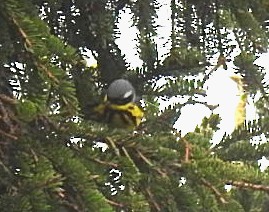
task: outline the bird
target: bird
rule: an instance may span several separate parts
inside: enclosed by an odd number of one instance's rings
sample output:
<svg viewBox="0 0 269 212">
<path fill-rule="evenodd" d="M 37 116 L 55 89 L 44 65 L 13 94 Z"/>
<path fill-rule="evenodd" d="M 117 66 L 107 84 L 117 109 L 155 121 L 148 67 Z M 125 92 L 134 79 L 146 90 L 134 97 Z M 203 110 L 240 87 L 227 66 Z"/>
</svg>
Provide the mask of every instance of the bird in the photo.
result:
<svg viewBox="0 0 269 212">
<path fill-rule="evenodd" d="M 144 112 L 138 103 L 137 100 L 136 92 L 132 84 L 126 79 L 116 79 L 109 85 L 106 91 L 106 94 L 103 101 L 94 108 L 94 111 L 98 116 L 101 121 L 107 123 L 109 127 L 118 128 L 130 129 L 134 129 L 140 125 L 141 121 L 144 116 Z"/>
</svg>

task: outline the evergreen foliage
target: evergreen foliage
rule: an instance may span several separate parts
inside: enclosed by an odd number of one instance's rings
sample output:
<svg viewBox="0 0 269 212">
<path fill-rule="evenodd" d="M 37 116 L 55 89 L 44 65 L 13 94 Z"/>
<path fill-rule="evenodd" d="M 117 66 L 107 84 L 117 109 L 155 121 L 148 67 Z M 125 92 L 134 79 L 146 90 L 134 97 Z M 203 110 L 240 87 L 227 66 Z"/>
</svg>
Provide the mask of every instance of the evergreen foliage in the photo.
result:
<svg viewBox="0 0 269 212">
<path fill-rule="evenodd" d="M 263 69 L 254 64 L 256 57 L 268 49 L 268 39 L 269 5 L 267 0 L 229 0 L 225 1 L 215 0 L 175 0 L 167 1 L 171 9 L 171 27 L 170 38 L 171 48 L 168 55 L 159 55 L 157 37 L 157 11 L 162 5 L 156 0 L 60 0 L 56 1 L 3 0 L 0 6 L 0 150 L 0 211 L 183 211 L 268 211 L 269 206 L 268 191 L 268 170 L 261 172 L 257 162 L 262 156 L 267 156 L 269 147 L 268 142 L 252 145 L 253 139 L 262 136 L 267 138 L 269 133 L 268 122 L 269 112 L 268 82 L 263 81 L 265 74 Z M 197 101 L 197 95 L 205 95 L 204 84 L 212 72 L 219 68 L 227 69 L 227 61 L 233 59 L 231 55 L 237 48 L 240 52 L 233 61 L 243 79 L 244 88 L 250 96 L 258 98 L 256 105 L 259 119 L 242 124 L 230 135 L 225 136 L 219 144 L 212 146 L 210 142 L 214 132 L 218 130 L 219 116 L 214 113 L 192 132 L 184 136 L 172 128 L 183 106 L 189 104 L 203 104 L 208 107 L 213 107 Z M 145 101 L 145 120 L 135 132 L 118 129 L 111 129 L 96 120 L 89 108 L 102 100 L 104 91 L 110 82 L 121 77 L 128 78 Z M 138 28 L 137 41 L 137 50 L 144 65 L 135 69 L 130 68 L 116 43 L 119 30 L 117 26 L 121 12 L 131 10 L 133 25 Z M 186 103 L 174 105 L 159 113 L 157 98 L 169 99 L 174 96 L 188 97 Z M 98 63 L 97 67 L 88 67 L 83 52 L 90 49 Z M 154 86 L 157 80 L 166 77 L 167 83 L 160 87 Z M 210 64 L 216 55 L 220 55 L 217 64 Z M 231 191 L 227 192 L 223 186 L 232 185 Z M 229 35 L 233 35 L 236 42 L 232 42 Z"/>
</svg>

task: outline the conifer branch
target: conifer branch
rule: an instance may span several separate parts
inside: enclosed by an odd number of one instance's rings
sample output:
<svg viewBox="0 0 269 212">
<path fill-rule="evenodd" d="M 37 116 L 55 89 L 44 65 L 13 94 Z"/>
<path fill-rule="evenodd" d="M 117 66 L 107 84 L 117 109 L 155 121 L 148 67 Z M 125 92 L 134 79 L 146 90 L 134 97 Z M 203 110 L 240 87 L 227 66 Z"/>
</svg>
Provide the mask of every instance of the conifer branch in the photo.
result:
<svg viewBox="0 0 269 212">
<path fill-rule="evenodd" d="M 137 172 L 137 174 L 140 174 L 139 170 L 134 162 L 127 151 L 125 147 L 122 147 L 122 149 L 125 155 L 133 165 L 133 166 Z"/>
<path fill-rule="evenodd" d="M 137 144 L 137 142 L 132 139 L 134 139 L 140 136 L 142 134 L 137 133 L 133 133 L 133 134 L 126 136 L 128 137 L 122 138 L 119 140 L 120 144 L 123 144 L 124 142 L 125 146 L 132 147 L 136 146 Z M 127 142 L 127 146 L 126 144 Z"/>
<path fill-rule="evenodd" d="M 25 48 L 29 54 L 33 55 L 33 46 L 31 42 L 28 38 L 27 33 L 22 29 L 17 21 L 13 16 L 12 19 L 12 20 L 14 24 L 17 28 L 18 31 L 24 40 L 25 42 Z M 30 57 L 34 59 L 34 65 L 38 68 L 39 68 L 45 72 L 49 78 L 53 80 L 54 82 L 58 84 L 59 82 L 57 78 L 48 70 L 46 66 L 42 64 L 38 61 L 36 60 L 34 56 Z"/>
<path fill-rule="evenodd" d="M 269 192 L 269 186 L 265 185 L 257 184 L 249 183 L 241 181 L 229 181 L 227 184 L 240 188 L 248 188 L 250 189 L 262 191 Z"/>
<path fill-rule="evenodd" d="M 155 164 L 151 163 L 151 161 L 138 150 L 137 151 L 137 152 L 141 159 L 147 164 L 155 170 L 163 177 L 167 177 L 167 174 L 158 168 L 154 167 L 154 165 Z"/>
<path fill-rule="evenodd" d="M 93 161 L 100 164 L 113 167 L 113 168 L 117 168 L 118 166 L 118 164 L 106 161 L 103 161 L 96 158 L 94 158 Z"/>
<path fill-rule="evenodd" d="M 219 190 L 216 189 L 211 183 L 206 180 L 207 179 L 202 178 L 201 180 L 204 185 L 210 189 L 219 200 L 221 203 L 226 204 L 228 203 Z"/>
<path fill-rule="evenodd" d="M 157 211 L 161 211 L 161 208 L 155 200 L 153 195 L 149 188 L 146 189 L 146 190 L 148 197 L 149 195 L 150 200 L 154 206 L 156 210 Z"/>
<path fill-rule="evenodd" d="M 125 206 L 121 203 L 116 202 L 108 199 L 105 199 L 106 202 L 113 206 L 120 207 L 121 208 Z"/>
<path fill-rule="evenodd" d="M 53 177 L 54 178 L 49 179 L 42 183 L 38 184 L 37 185 L 38 188 L 46 188 L 51 185 L 51 186 L 55 184 L 60 183 L 66 179 L 67 178 L 60 176 L 62 175 L 57 175 Z"/>
<path fill-rule="evenodd" d="M 151 163 L 151 161 L 148 160 L 150 159 L 147 159 L 138 149 L 137 152 L 141 159 L 147 164 L 151 167 L 155 166 Z"/>
<path fill-rule="evenodd" d="M 126 157 L 131 161 L 132 161 L 132 159 L 127 151 L 125 147 L 122 147 L 123 152 Z"/>
<path fill-rule="evenodd" d="M 107 140 L 114 151 L 117 156 L 119 157 L 120 155 L 120 153 L 116 145 L 112 139 L 108 137 L 104 138 Z"/>
<path fill-rule="evenodd" d="M 24 31 L 19 25 L 19 24 L 13 16 L 12 19 L 12 20 L 15 25 L 16 26 L 18 30 L 25 42 L 25 44 L 28 46 L 25 48 L 29 49 L 27 48 L 32 48 L 32 45 L 30 41 L 27 37 L 28 37 L 26 33 Z"/>
</svg>

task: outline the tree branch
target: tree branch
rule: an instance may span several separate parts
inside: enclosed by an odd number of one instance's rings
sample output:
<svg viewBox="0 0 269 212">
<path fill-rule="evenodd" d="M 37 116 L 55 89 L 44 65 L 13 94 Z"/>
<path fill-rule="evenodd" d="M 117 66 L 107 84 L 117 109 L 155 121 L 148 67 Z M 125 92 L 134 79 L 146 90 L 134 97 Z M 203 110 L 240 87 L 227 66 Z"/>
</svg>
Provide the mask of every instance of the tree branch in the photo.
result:
<svg viewBox="0 0 269 212">
<path fill-rule="evenodd" d="M 250 189 L 264 191 L 269 192 L 269 186 L 265 185 L 257 184 L 249 183 L 241 181 L 230 181 L 228 182 L 227 183 L 227 184 L 240 188 L 248 188 Z"/>
<path fill-rule="evenodd" d="M 157 202 L 156 202 L 152 193 L 149 188 L 146 188 L 146 190 L 147 194 L 150 199 L 150 200 L 154 206 L 156 210 L 157 211 L 161 211 L 161 209 Z"/>
<path fill-rule="evenodd" d="M 120 154 L 120 153 L 116 145 L 112 139 L 108 137 L 106 137 L 105 140 L 109 142 L 110 145 L 113 149 L 115 153 L 119 158 Z"/>
<path fill-rule="evenodd" d="M 118 166 L 118 164 L 106 161 L 103 161 L 96 158 L 95 158 L 91 160 L 95 161 L 94 162 L 104 165 L 109 166 L 113 166 L 111 167 L 117 168 Z"/>
<path fill-rule="evenodd" d="M 223 196 L 221 192 L 214 187 L 211 183 L 206 180 L 207 179 L 202 178 L 201 180 L 204 185 L 210 189 L 213 193 L 219 200 L 221 203 L 226 204 L 228 203 L 224 197 Z"/>
<path fill-rule="evenodd" d="M 116 202 L 108 199 L 105 199 L 106 202 L 113 206 L 120 207 L 121 208 L 125 206 L 121 203 Z"/>
<path fill-rule="evenodd" d="M 22 29 L 17 21 L 13 16 L 12 19 L 12 20 L 14 24 L 17 28 L 18 31 L 22 37 L 25 41 L 25 47 L 26 51 L 32 55 L 33 55 L 33 47 L 32 43 L 28 38 L 27 33 Z M 34 61 L 33 61 L 36 67 L 39 68 L 45 72 L 49 78 L 53 80 L 55 83 L 59 84 L 59 81 L 45 65 L 41 64 L 39 60 L 34 59 Z M 34 58 L 36 57 L 31 57 Z"/>
<path fill-rule="evenodd" d="M 125 147 L 122 147 L 122 151 L 123 151 L 125 155 L 133 165 L 135 169 L 137 172 L 137 174 L 140 174 L 140 172 L 138 168 L 131 157 L 130 156 L 128 152 Z"/>
<path fill-rule="evenodd" d="M 137 149 L 137 152 L 141 159 L 147 164 L 155 170 L 163 177 L 167 177 L 167 174 L 158 168 L 155 167 L 153 163 L 151 163 L 151 161 L 139 151 Z"/>
</svg>

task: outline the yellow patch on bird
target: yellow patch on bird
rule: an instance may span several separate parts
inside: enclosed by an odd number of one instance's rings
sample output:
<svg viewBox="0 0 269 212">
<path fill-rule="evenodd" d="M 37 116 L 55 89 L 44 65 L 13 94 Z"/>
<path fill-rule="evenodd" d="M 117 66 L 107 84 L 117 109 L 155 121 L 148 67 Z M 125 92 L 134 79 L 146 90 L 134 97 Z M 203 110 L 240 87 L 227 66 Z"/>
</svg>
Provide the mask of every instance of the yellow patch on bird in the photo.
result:
<svg viewBox="0 0 269 212">
<path fill-rule="evenodd" d="M 108 103 L 108 108 L 112 110 L 111 111 L 119 115 L 115 116 L 115 117 L 111 124 L 113 125 L 116 124 L 116 126 L 126 128 L 132 128 L 136 127 L 140 124 L 144 114 L 143 110 L 137 105 L 133 102 L 123 105 L 109 104 Z M 120 120 L 117 118 L 120 117 Z"/>
<path fill-rule="evenodd" d="M 136 103 L 132 102 L 122 105 L 120 105 L 112 104 L 108 102 L 105 102 L 95 107 L 94 111 L 97 113 L 101 120 L 100 121 L 107 123 L 109 126 L 117 128 L 133 129 L 139 125 L 144 115 L 143 111 Z"/>
</svg>

